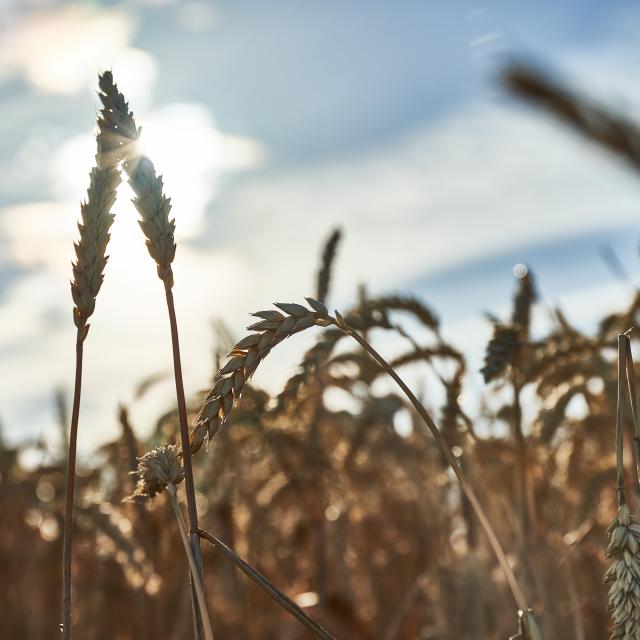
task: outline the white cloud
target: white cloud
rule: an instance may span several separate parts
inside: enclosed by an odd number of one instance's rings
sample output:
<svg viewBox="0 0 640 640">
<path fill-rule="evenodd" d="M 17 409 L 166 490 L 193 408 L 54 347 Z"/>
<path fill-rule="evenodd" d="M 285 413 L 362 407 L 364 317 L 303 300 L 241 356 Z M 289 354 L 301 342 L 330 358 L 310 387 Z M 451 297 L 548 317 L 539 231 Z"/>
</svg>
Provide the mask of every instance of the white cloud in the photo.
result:
<svg viewBox="0 0 640 640">
<path fill-rule="evenodd" d="M 129 97 L 140 102 L 148 100 L 148 94 L 156 72 L 154 60 L 147 52 L 129 46 L 135 30 L 135 24 L 130 12 L 115 8 L 101 9 L 82 3 L 75 3 L 62 8 L 57 7 L 19 14 L 3 25 L 0 53 L 0 79 L 9 77 L 13 74 L 21 74 L 33 87 L 46 92 L 62 94 L 78 94 L 94 86 L 97 71 L 107 68 L 117 68 L 119 80 Z"/>
<path fill-rule="evenodd" d="M 158 172 L 163 176 L 166 192 L 171 196 L 174 214 L 177 222 L 176 235 L 178 239 L 191 238 L 198 234 L 203 224 L 207 206 L 217 194 L 220 179 L 230 173 L 255 168 L 264 162 L 266 153 L 262 145 L 251 138 L 225 133 L 218 129 L 208 110 L 202 105 L 190 103 L 173 103 L 137 117 L 144 125 L 140 142 L 142 151 L 152 159 Z M 86 193 L 88 175 L 95 153 L 95 137 L 87 132 L 71 138 L 62 144 L 55 154 L 51 167 L 54 192 L 59 198 L 80 200 Z M 131 194 L 126 184 L 121 190 L 123 196 L 119 198 L 119 212 L 130 217 L 137 215 L 129 202 Z"/>
<path fill-rule="evenodd" d="M 358 281 L 372 282 L 377 289 L 392 287 L 411 277 L 521 245 L 637 220 L 640 184 L 630 170 L 558 126 L 496 103 L 478 103 L 390 146 L 339 162 L 259 178 L 223 200 L 221 209 L 234 226 L 229 239 L 251 259 L 265 289 L 284 288 L 284 293 L 300 295 L 315 261 L 315 250 L 330 226 L 338 222 L 346 228 L 346 243 L 340 258 L 341 292 L 349 295 Z M 291 274 L 290 264 L 310 266 Z"/>
</svg>

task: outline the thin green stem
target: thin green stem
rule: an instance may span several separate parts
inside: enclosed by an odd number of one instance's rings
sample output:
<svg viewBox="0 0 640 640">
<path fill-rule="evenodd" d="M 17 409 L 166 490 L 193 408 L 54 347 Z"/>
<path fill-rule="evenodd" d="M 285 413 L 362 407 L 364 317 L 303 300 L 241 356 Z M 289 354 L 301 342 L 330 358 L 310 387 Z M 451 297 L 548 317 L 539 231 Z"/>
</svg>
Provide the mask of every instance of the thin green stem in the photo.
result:
<svg viewBox="0 0 640 640">
<path fill-rule="evenodd" d="M 475 493 L 467 481 L 447 442 L 434 422 L 422 404 L 391 366 L 386 361 L 372 346 L 339 316 L 337 325 L 345 334 L 349 335 L 358 342 L 397 383 L 408 398 L 431 432 L 442 452 L 455 474 L 486 535 L 498 562 L 502 569 L 515 601 L 519 609 L 524 612 L 528 611 L 527 601 L 504 552 L 485 512 Z"/>
<path fill-rule="evenodd" d="M 308 616 L 299 606 L 276 587 L 264 576 L 256 570 L 239 556 L 229 547 L 214 535 L 204 530 L 199 529 L 198 534 L 217 548 L 229 559 L 248 577 L 258 586 L 263 590 L 282 607 L 295 617 L 318 637 L 323 638 L 323 640 L 336 640 L 333 636 L 321 626 Z"/>
<path fill-rule="evenodd" d="M 74 497 L 76 466 L 77 434 L 78 430 L 81 390 L 84 337 L 86 337 L 86 327 L 78 328 L 76 340 L 76 359 L 74 393 L 69 440 L 65 502 L 65 513 L 63 535 L 62 603 L 61 614 L 62 619 L 60 627 L 64 640 L 71 640 L 72 634 L 72 557 L 74 510 Z"/>
<path fill-rule="evenodd" d="M 184 521 L 177 497 L 176 487 L 171 482 L 167 487 L 171 503 L 177 522 L 183 544 L 188 561 L 192 578 L 192 584 L 194 587 L 199 607 L 200 614 L 203 625 L 203 629 L 206 640 L 213 640 L 213 634 L 206 604 L 204 593 L 204 586 L 194 556 L 191 544 L 188 538 Z"/>
</svg>

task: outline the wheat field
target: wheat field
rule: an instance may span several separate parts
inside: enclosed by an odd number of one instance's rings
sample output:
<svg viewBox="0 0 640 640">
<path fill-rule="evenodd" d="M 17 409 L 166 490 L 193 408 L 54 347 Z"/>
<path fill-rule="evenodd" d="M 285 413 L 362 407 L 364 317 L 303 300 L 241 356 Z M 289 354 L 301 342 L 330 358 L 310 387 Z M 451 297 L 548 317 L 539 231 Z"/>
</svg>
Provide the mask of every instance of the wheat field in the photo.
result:
<svg viewBox="0 0 640 640">
<path fill-rule="evenodd" d="M 24 465 L 21 449 L 0 442 L 0 628 L 5 638 L 73 637 L 84 640 L 360 638 L 364 640 L 518 638 L 522 640 L 640 638 L 640 424 L 634 356 L 640 297 L 635 291 L 627 307 L 611 311 L 590 334 L 570 324 L 562 310 L 540 300 L 535 273 L 523 267 L 514 276 L 512 304 L 508 316 L 489 316 L 492 332 L 481 371 L 470 370 L 465 353 L 443 335 L 441 320 L 428 301 L 406 292 L 371 297 L 362 286 L 350 307 L 334 312 L 331 301 L 343 233 L 328 228 L 316 275 L 309 273 L 309 297 L 257 311 L 247 299 L 248 334 L 240 339 L 219 333 L 211 376 L 197 391 L 184 389 L 179 337 L 194 319 L 176 316 L 173 263 L 180 255 L 169 195 L 152 161 L 137 145 L 144 132 L 110 70 L 100 74 L 96 156 L 80 215 L 71 282 L 76 371 L 72 407 L 62 393 L 56 399 L 65 451 L 51 451 L 43 441 L 23 445 L 45 453 L 39 466 Z M 175 399 L 173 410 L 158 416 L 152 436 L 141 439 L 125 405 L 112 408 L 120 435 L 100 448 L 90 462 L 76 459 L 77 436 L 83 432 L 82 375 L 93 364 L 83 348 L 99 330 L 100 288 L 109 275 L 108 248 L 116 192 L 123 179 L 131 186 L 141 229 L 139 248 L 154 262 L 160 284 L 146 296 L 164 295 L 170 332 Z M 638 168 L 640 132 L 633 123 L 604 106 L 585 100 L 534 68 L 512 64 L 500 78 L 505 88 Z M 252 384 L 253 374 L 279 345 L 313 333 L 314 345 L 289 366 L 293 374 L 274 397 Z M 402 377 L 405 370 L 424 370 L 440 395 L 411 388 Z M 470 415 L 460 400 L 471 380 L 482 381 L 478 412 Z M 326 399 L 333 389 L 353 399 L 353 409 L 333 409 Z M 399 412 L 410 416 L 411 429 L 402 435 L 393 425 Z M 533 331 L 534 317 L 548 317 L 545 333 Z M 156 384 L 152 379 L 140 385 L 141 397 Z M 402 351 L 387 357 L 390 338 Z M 381 379 L 394 384 L 380 393 Z"/>
</svg>

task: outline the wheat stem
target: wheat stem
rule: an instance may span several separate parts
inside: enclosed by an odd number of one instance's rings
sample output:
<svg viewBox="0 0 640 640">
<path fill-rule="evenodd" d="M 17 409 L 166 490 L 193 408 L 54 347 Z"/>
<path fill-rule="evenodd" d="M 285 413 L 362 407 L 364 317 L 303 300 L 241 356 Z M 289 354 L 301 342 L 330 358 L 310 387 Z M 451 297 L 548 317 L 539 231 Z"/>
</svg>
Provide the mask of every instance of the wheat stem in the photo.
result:
<svg viewBox="0 0 640 640">
<path fill-rule="evenodd" d="M 204 583 L 204 574 L 200 543 L 200 538 L 197 533 L 198 527 L 198 520 L 189 436 L 189 432 L 184 387 L 182 373 L 178 332 L 174 301 L 171 288 L 167 280 L 165 280 L 165 289 L 170 325 L 173 355 L 174 373 L 181 441 L 185 480 L 185 493 L 187 501 L 187 509 L 189 524 L 189 536 L 191 548 L 196 565 L 198 578 L 192 578 L 192 589 L 196 588 L 197 579 Z M 194 621 L 196 625 L 196 639 L 201 622 L 197 607 L 194 607 Z"/>
<path fill-rule="evenodd" d="M 630 339 L 626 339 L 626 371 L 630 404 L 634 429 L 634 434 L 633 439 L 635 450 L 635 457 L 637 474 L 640 481 L 640 415 L 638 411 L 638 393 L 636 377 Z"/>
<path fill-rule="evenodd" d="M 616 470 L 617 490 L 618 506 L 623 506 L 626 502 L 624 476 L 624 436 L 623 432 L 624 412 L 624 401 L 626 381 L 626 346 L 625 342 L 629 339 L 623 335 L 618 335 L 618 372 L 617 395 L 616 426 Z"/>
<path fill-rule="evenodd" d="M 528 611 L 527 601 L 504 552 L 484 510 L 475 493 L 467 481 L 457 461 L 445 439 L 422 404 L 391 366 L 386 361 L 369 343 L 344 321 L 337 313 L 337 326 L 360 344 L 371 357 L 392 377 L 408 398 L 434 437 L 444 456 L 454 472 L 487 537 L 498 562 L 504 574 L 518 608 L 522 611 Z"/>
<path fill-rule="evenodd" d="M 204 634 L 206 640 L 213 640 L 213 634 L 206 604 L 204 593 L 203 582 L 199 568 L 195 560 L 191 543 L 188 538 L 184 521 L 177 497 L 176 486 L 172 483 L 168 483 L 167 489 L 172 507 L 175 515 L 183 544 L 188 561 L 193 584 L 198 602 L 199 608 Z"/>
<path fill-rule="evenodd" d="M 214 535 L 204 530 L 199 529 L 198 534 L 217 548 L 229 559 L 248 577 L 282 607 L 295 617 L 318 637 L 328 640 L 336 640 L 333 636 L 311 618 L 292 600 L 282 592 L 264 576 L 245 561 L 223 542 Z"/>
<path fill-rule="evenodd" d="M 64 640 L 71 640 L 72 608 L 72 554 L 75 477 L 77 438 L 81 390 L 83 355 L 83 346 L 82 329 L 77 329 L 74 394 L 69 439 L 65 502 L 65 514 L 63 534 L 63 558 L 62 621 L 60 626 Z"/>
</svg>

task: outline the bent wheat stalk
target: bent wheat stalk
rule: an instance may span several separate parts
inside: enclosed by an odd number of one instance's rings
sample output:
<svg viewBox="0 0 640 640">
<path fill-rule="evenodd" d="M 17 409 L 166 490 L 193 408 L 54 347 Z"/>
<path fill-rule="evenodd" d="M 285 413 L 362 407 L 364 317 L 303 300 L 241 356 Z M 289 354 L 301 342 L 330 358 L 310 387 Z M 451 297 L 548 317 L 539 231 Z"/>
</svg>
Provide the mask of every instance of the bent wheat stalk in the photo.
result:
<svg viewBox="0 0 640 640">
<path fill-rule="evenodd" d="M 312 298 L 305 298 L 311 309 L 295 303 L 276 303 L 277 310 L 261 311 L 253 314 L 259 321 L 248 327 L 252 333 L 238 342 L 231 351 L 227 363 L 220 371 L 215 385 L 207 395 L 195 421 L 191 434 L 191 451 L 196 452 L 206 440 L 210 442 L 219 428 L 227 419 L 235 403 L 239 398 L 246 383 L 261 362 L 275 346 L 287 338 L 312 326 L 326 327 L 334 326 L 358 342 L 365 350 L 391 377 L 400 387 L 425 423 L 455 474 L 487 537 L 493 552 L 501 568 L 522 617 L 536 640 L 542 637 L 520 586 L 483 508 L 442 434 L 424 407 L 396 372 L 368 342 L 336 312 L 335 317 L 330 316 L 324 304 Z"/>
<path fill-rule="evenodd" d="M 176 517 L 180 534 L 188 561 L 203 623 L 203 629 L 206 640 L 213 640 L 213 634 L 206 604 L 204 593 L 204 589 L 199 570 L 195 560 L 190 542 L 188 538 L 184 521 L 177 497 L 176 488 L 173 483 L 168 483 L 167 490 L 169 495 L 172 508 Z"/>
<path fill-rule="evenodd" d="M 73 277 L 71 284 L 72 297 L 74 302 L 73 317 L 77 330 L 75 351 L 76 355 L 74 393 L 69 438 L 63 537 L 63 554 L 61 622 L 60 626 L 64 640 L 70 640 L 72 619 L 72 560 L 77 438 L 79 421 L 83 359 L 83 346 L 89 330 L 88 320 L 95 310 L 96 299 L 103 281 L 103 273 L 107 260 L 106 250 L 110 237 L 109 231 L 114 218 L 111 209 L 115 201 L 117 188 L 121 180 L 119 170 L 105 150 L 108 142 L 101 128 L 97 137 L 96 165 L 91 171 L 87 198 L 81 205 L 82 222 L 78 224 L 80 238 L 75 244 L 76 262 L 72 265 Z"/>
<path fill-rule="evenodd" d="M 204 530 L 199 529 L 198 534 L 217 548 L 230 560 L 249 578 L 283 608 L 296 618 L 318 637 L 324 640 L 336 640 L 333 636 L 311 618 L 292 600 L 283 593 L 264 576 L 245 561 L 223 542 L 214 535 Z"/>
</svg>

